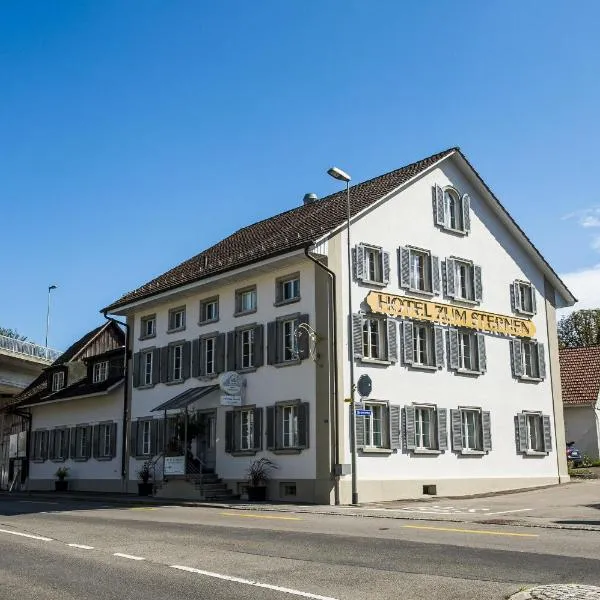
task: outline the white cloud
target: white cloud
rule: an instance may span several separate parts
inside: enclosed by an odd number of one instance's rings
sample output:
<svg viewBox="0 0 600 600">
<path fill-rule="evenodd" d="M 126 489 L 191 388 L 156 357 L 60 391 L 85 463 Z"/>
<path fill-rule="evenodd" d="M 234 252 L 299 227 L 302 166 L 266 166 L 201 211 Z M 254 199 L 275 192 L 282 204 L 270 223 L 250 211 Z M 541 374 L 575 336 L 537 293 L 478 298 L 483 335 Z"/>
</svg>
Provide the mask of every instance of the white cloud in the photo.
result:
<svg viewBox="0 0 600 600">
<path fill-rule="evenodd" d="M 578 300 L 577 304 L 573 307 L 559 310 L 558 313 L 559 318 L 568 314 L 574 310 L 593 308 L 600 308 L 600 263 L 592 267 L 568 273 L 562 274 L 561 278 Z M 593 241 L 598 244 L 596 249 L 600 250 L 600 236 Z"/>
<path fill-rule="evenodd" d="M 588 215 L 580 218 L 579 224 L 585 228 L 600 227 L 600 217 L 595 215 Z"/>
<path fill-rule="evenodd" d="M 585 229 L 600 228 L 600 207 L 595 206 L 585 209 L 581 209 L 565 215 L 560 220 L 564 220 L 576 219 L 579 226 Z M 596 252 L 600 252 L 600 236 L 595 236 L 590 243 L 590 247 Z"/>
</svg>

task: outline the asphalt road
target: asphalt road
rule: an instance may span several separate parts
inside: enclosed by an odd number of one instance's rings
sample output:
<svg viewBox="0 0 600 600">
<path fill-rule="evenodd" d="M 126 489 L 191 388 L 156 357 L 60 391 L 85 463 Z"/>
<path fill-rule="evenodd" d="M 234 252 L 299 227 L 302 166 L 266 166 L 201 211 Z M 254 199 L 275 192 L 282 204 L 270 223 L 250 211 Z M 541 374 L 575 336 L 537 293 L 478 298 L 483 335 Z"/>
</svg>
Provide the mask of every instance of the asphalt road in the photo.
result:
<svg viewBox="0 0 600 600">
<path fill-rule="evenodd" d="M 600 582 L 600 540 L 598 532 L 553 530 L 446 523 L 303 514 L 266 513 L 190 507 L 115 508 L 91 503 L 48 503 L 32 501 L 0 501 L 0 598 L 105 599 L 111 598 L 246 599 L 332 598 L 337 600 L 380 599 L 501 599 L 528 584 L 570 582 L 596 584 Z"/>
</svg>

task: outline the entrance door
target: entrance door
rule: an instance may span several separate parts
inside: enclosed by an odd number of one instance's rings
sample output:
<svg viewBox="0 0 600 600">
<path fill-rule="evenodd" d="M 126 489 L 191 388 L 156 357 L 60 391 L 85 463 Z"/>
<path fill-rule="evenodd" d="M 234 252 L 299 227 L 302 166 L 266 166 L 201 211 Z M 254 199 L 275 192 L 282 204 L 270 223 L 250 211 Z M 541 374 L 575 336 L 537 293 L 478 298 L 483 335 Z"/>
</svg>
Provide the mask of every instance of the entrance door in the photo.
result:
<svg viewBox="0 0 600 600">
<path fill-rule="evenodd" d="M 203 425 L 203 432 L 198 438 L 198 453 L 202 461 L 203 471 L 214 472 L 216 465 L 216 411 L 208 413 L 203 413 L 201 418 Z"/>
</svg>

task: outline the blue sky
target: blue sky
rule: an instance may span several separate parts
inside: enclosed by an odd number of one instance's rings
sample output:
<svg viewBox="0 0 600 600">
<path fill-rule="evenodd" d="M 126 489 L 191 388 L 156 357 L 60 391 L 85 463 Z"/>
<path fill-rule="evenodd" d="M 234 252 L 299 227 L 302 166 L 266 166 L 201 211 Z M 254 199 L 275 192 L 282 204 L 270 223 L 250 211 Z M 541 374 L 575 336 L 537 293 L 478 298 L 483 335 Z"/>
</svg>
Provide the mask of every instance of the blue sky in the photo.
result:
<svg viewBox="0 0 600 600">
<path fill-rule="evenodd" d="M 297 205 L 306 191 L 328 194 L 337 188 L 324 172 L 333 163 L 349 170 L 355 181 L 367 179 L 450 146 L 458 144 L 551 263 L 567 280 L 585 304 L 600 306 L 600 200 L 596 179 L 600 130 L 600 45 L 597 30 L 600 14 L 599 2 L 443 1 L 272 0 L 207 2 L 107 1 L 51 2 L 43 1 L 0 3 L 0 222 L 2 227 L 0 323 L 43 343 L 47 285 L 55 284 L 49 345 L 62 349 L 102 320 L 99 308 L 246 224 Z"/>
</svg>

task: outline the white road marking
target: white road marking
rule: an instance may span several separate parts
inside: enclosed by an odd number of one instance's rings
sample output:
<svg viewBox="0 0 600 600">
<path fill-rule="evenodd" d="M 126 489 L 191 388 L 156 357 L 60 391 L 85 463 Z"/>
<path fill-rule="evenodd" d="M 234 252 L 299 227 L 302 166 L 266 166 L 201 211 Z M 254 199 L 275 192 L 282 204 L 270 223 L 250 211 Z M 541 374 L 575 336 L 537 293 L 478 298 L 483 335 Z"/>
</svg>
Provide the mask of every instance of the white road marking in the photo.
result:
<svg viewBox="0 0 600 600">
<path fill-rule="evenodd" d="M 519 509 L 502 511 L 487 513 L 489 515 L 495 515 L 513 513 L 520 512 L 524 512 L 534 510 L 530 508 L 526 508 L 524 509 Z"/>
<path fill-rule="evenodd" d="M 314 594 L 307 592 L 275 585 L 263 583 L 242 578 L 202 570 L 190 567 L 178 565 L 171 565 L 171 568 L 207 576 L 210 577 L 252 586 L 267 589 L 298 596 L 315 600 L 336 600 L 335 598 Z"/>
<path fill-rule="evenodd" d="M 68 545 L 68 546 L 81 549 L 90 550 L 94 549 L 94 547 L 86 545 L 71 543 L 66 545 Z"/>
<path fill-rule="evenodd" d="M 132 560 L 141 561 L 146 560 L 144 559 L 146 558 L 137 556 L 121 553 L 114 553 L 113 556 L 124 558 Z"/>
<path fill-rule="evenodd" d="M 23 503 L 39 504 L 50 505 L 56 505 L 60 504 L 58 502 L 44 501 L 25 500 L 21 500 L 18 502 Z"/>
<path fill-rule="evenodd" d="M 53 541 L 53 539 L 51 538 L 29 534 L 13 531 L 8 530 L 0 529 L 0 533 L 6 533 L 12 535 L 43 541 Z"/>
</svg>

